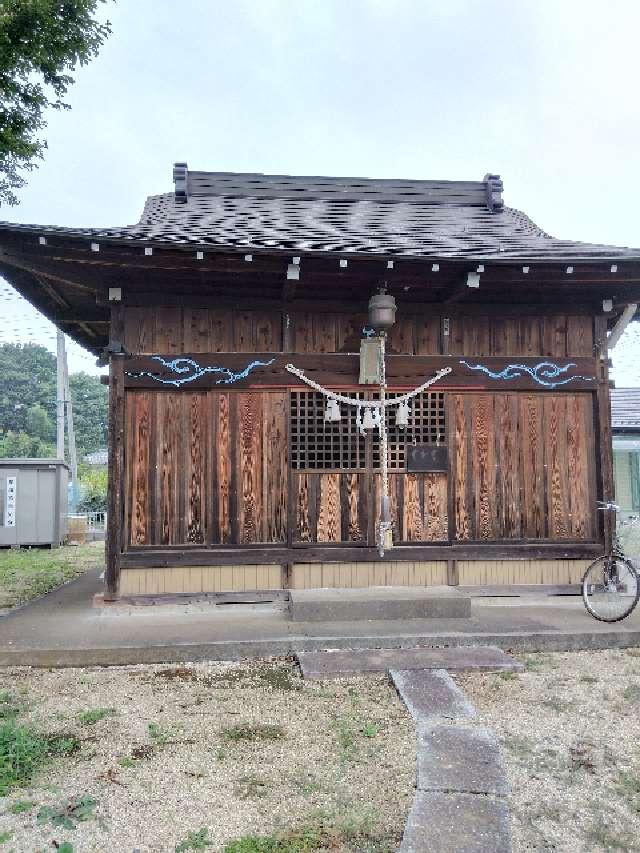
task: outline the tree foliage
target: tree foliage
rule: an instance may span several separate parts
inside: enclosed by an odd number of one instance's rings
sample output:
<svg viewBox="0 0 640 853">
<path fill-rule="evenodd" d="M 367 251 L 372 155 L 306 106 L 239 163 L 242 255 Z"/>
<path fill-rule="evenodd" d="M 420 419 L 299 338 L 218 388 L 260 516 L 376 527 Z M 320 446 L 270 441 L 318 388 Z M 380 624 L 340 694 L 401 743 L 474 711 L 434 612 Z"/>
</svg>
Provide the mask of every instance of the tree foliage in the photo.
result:
<svg viewBox="0 0 640 853">
<path fill-rule="evenodd" d="M 1 344 L 0 349 L 0 457 L 55 455 L 56 383 L 56 357 L 44 347 L 34 344 Z M 107 401 L 108 392 L 98 377 L 82 373 L 70 374 L 69 383 L 73 407 L 78 455 L 106 447 Z"/>
<path fill-rule="evenodd" d="M 17 204 L 14 191 L 24 185 L 25 179 L 19 172 L 33 168 L 37 159 L 42 157 L 47 143 L 39 136 L 46 124 L 44 114 L 47 108 L 70 108 L 63 99 L 74 79 L 69 72 L 87 63 L 96 55 L 110 31 L 110 23 L 96 21 L 95 14 L 101 0 L 0 0 L 0 203 Z"/>
</svg>

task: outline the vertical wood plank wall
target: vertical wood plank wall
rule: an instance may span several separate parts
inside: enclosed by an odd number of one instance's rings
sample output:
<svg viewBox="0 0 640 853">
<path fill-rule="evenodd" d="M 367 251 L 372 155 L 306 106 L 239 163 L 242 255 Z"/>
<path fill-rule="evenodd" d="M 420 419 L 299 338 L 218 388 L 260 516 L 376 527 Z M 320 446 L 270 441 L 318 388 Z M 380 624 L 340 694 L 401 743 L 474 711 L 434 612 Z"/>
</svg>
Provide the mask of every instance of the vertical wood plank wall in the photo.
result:
<svg viewBox="0 0 640 853">
<path fill-rule="evenodd" d="M 127 391 L 125 407 L 126 428 L 124 542 L 133 545 L 286 543 L 290 525 L 292 542 L 373 544 L 380 475 L 360 472 L 288 472 L 288 391 L 163 391 Z M 524 540 L 592 540 L 598 535 L 593 509 L 596 498 L 593 394 L 565 392 L 510 393 L 507 388 L 498 392 L 449 392 L 450 474 L 390 474 L 391 506 L 396 542 L 447 541 L 451 507 L 451 528 L 459 541 Z M 402 316 L 390 334 L 390 351 L 428 355 L 445 352 L 467 356 L 499 355 L 584 356 L 593 355 L 593 318 L 580 315 L 509 317 L 458 313 L 449 318 L 449 335 L 443 336 L 442 315 Z M 132 353 L 260 352 L 282 350 L 284 315 L 270 311 L 128 307 L 124 312 L 124 343 Z M 288 336 L 294 352 L 333 352 L 356 348 L 365 316 L 290 310 Z"/>
</svg>

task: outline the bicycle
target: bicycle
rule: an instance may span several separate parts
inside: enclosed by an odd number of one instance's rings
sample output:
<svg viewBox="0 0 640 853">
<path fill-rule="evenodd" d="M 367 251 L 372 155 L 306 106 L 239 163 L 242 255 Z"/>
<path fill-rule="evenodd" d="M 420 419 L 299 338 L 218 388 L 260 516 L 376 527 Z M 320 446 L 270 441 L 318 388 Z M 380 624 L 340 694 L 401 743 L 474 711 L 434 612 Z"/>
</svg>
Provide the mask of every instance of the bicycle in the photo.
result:
<svg viewBox="0 0 640 853">
<path fill-rule="evenodd" d="M 582 580 L 582 594 L 585 607 L 592 617 L 600 621 L 609 622 L 620 621 L 630 615 L 636 606 L 640 597 L 640 580 L 631 560 L 626 555 L 618 534 L 614 533 L 609 549 L 587 568 Z M 599 510 L 616 513 L 620 509 L 614 502 L 598 502 Z M 636 526 L 637 519 L 620 522 L 622 526 Z"/>
</svg>

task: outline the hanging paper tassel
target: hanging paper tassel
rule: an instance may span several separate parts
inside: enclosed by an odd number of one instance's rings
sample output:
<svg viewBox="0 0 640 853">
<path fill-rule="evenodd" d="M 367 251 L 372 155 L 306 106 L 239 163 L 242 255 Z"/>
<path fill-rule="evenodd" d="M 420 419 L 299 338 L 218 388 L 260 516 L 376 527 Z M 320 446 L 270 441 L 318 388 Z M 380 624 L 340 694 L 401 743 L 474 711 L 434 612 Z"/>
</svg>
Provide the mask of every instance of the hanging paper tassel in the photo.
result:
<svg viewBox="0 0 640 853">
<path fill-rule="evenodd" d="M 339 422 L 341 419 L 340 407 L 336 399 L 329 398 L 327 402 L 326 408 L 324 416 L 324 420 L 328 422 Z"/>
<path fill-rule="evenodd" d="M 395 419 L 395 425 L 399 427 L 407 427 L 409 419 L 410 411 L 409 406 L 407 402 L 403 402 L 398 405 L 396 410 Z"/>
<path fill-rule="evenodd" d="M 376 425 L 372 411 L 370 407 L 365 407 L 363 416 L 362 421 L 362 427 L 364 430 L 373 429 Z"/>
</svg>

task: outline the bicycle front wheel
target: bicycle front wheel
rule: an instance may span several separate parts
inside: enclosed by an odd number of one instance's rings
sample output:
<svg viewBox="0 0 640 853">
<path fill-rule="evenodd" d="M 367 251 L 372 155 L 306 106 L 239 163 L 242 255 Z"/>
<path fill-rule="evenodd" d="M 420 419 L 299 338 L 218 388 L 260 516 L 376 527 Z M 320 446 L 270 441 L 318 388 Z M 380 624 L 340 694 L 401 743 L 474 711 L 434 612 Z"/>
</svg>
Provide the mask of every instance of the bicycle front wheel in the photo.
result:
<svg viewBox="0 0 640 853">
<path fill-rule="evenodd" d="M 640 593 L 640 585 L 636 571 L 629 561 L 617 556 L 602 556 L 595 560 L 586 570 L 582 583 L 583 601 L 588 612 L 598 620 L 608 622 L 620 621 L 630 614 L 637 604 Z"/>
</svg>

